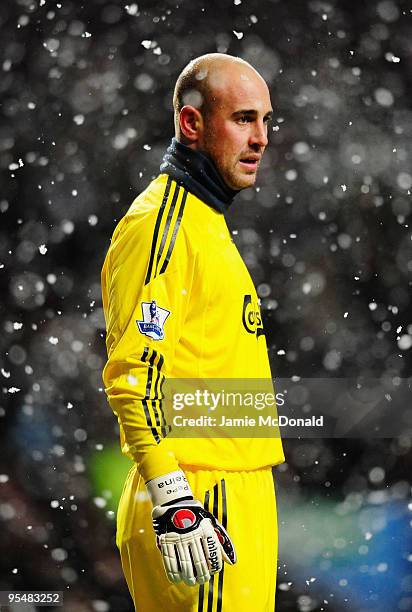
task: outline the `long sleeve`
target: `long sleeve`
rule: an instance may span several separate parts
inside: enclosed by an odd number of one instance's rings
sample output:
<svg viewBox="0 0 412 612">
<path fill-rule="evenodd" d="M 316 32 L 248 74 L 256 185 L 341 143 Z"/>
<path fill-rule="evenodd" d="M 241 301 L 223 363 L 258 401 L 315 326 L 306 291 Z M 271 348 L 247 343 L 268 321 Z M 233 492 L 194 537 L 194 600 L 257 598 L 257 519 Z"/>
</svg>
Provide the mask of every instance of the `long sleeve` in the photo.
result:
<svg viewBox="0 0 412 612">
<path fill-rule="evenodd" d="M 185 195 L 177 186 L 173 194 L 165 193 L 161 207 L 137 214 L 126 214 L 116 229 L 102 269 L 102 293 L 107 332 L 106 340 L 108 360 L 103 371 L 103 379 L 109 403 L 118 420 L 120 428 L 122 451 L 136 461 L 140 472 L 146 481 L 161 474 L 179 469 L 176 457 L 162 445 L 168 428 L 162 408 L 161 389 L 163 380 L 171 372 L 176 348 L 184 323 L 191 292 L 194 270 L 194 259 L 181 223 L 185 202 Z"/>
</svg>

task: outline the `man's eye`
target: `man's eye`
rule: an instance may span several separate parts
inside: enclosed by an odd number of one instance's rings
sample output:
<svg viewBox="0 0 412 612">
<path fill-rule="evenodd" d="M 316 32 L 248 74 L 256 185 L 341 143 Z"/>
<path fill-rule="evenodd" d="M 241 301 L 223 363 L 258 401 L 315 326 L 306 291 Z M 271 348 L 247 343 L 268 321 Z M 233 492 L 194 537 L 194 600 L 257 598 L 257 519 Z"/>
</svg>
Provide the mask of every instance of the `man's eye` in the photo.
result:
<svg viewBox="0 0 412 612">
<path fill-rule="evenodd" d="M 250 118 L 246 116 L 243 116 L 239 117 L 239 122 L 242 123 L 246 123 L 250 121 Z"/>
</svg>

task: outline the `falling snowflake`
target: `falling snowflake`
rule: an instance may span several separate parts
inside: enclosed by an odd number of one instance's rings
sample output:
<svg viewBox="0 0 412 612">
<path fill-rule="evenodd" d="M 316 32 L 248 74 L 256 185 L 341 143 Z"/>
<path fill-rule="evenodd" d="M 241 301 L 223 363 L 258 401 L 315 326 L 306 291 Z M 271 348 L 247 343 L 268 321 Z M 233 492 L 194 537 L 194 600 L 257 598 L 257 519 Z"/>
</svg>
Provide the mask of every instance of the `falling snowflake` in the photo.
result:
<svg viewBox="0 0 412 612">
<path fill-rule="evenodd" d="M 127 5 L 126 4 L 125 9 L 128 14 L 132 16 L 136 16 L 138 13 L 138 5 L 136 4 L 130 4 L 132 5 Z"/>
</svg>

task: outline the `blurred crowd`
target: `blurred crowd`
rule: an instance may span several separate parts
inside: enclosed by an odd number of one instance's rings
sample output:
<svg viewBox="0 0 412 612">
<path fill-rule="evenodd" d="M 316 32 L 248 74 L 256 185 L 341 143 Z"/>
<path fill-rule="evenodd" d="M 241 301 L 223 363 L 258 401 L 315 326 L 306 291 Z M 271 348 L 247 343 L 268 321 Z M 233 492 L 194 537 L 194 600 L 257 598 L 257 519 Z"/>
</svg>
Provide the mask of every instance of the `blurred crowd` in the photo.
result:
<svg viewBox="0 0 412 612">
<path fill-rule="evenodd" d="M 270 140 L 256 187 L 239 193 L 226 219 L 259 292 L 274 377 L 411 377 L 412 318 L 412 232 L 410 226 L 412 175 L 412 12 L 409 3 L 393 0 L 369 1 L 230 0 L 141 2 L 42 0 L 11 0 L 0 3 L 0 165 L 2 180 L 0 198 L 1 378 L 0 423 L 0 589 L 64 590 L 66 612 L 126 612 L 132 609 L 115 546 L 115 512 L 108 508 L 110 488 L 99 494 L 88 469 L 91 458 L 117 442 L 117 424 L 105 398 L 100 375 L 105 362 L 105 332 L 100 290 L 100 271 L 113 229 L 135 197 L 158 172 L 159 162 L 173 134 L 171 102 L 175 79 L 189 59 L 212 50 L 237 55 L 251 62 L 269 83 L 274 111 Z M 332 597 L 313 580 L 295 580 L 300 569 L 281 537 L 293 528 L 282 508 L 327 502 L 331 512 L 359 512 L 368 505 L 394 504 L 409 523 L 412 422 L 397 439 L 285 440 L 286 463 L 277 470 L 280 530 L 279 610 L 288 611 L 390 610 L 374 598 L 361 604 L 339 592 Z M 412 570 L 401 569 L 395 609 L 412 610 Z M 357 525 L 363 534 L 384 528 Z"/>
</svg>

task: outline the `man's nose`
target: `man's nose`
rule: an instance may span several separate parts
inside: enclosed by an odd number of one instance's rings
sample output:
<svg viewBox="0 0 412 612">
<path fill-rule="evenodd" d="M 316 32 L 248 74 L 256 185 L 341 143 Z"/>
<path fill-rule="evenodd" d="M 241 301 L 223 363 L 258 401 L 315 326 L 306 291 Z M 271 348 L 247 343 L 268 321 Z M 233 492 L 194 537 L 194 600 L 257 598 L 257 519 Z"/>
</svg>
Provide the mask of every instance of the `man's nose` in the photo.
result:
<svg viewBox="0 0 412 612">
<path fill-rule="evenodd" d="M 262 122 L 256 122 L 254 125 L 254 129 L 250 137 L 249 142 L 250 145 L 257 145 L 260 147 L 266 147 L 268 143 L 267 129 L 267 125 Z"/>
</svg>

